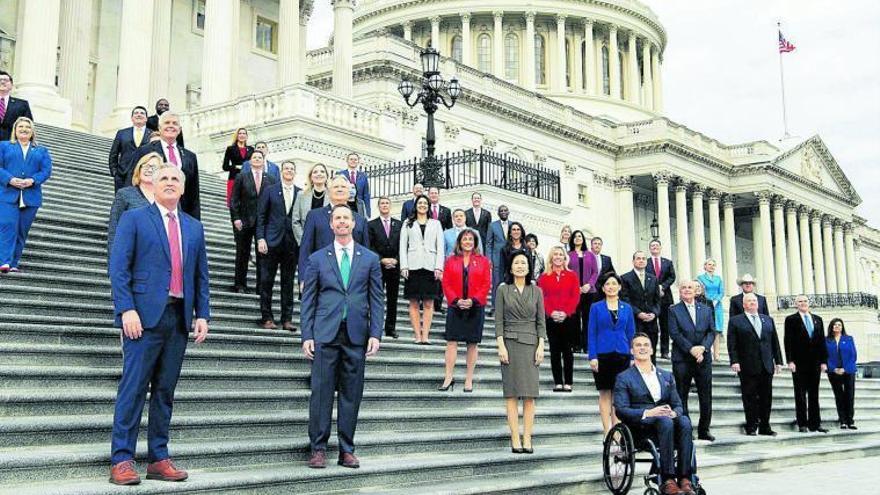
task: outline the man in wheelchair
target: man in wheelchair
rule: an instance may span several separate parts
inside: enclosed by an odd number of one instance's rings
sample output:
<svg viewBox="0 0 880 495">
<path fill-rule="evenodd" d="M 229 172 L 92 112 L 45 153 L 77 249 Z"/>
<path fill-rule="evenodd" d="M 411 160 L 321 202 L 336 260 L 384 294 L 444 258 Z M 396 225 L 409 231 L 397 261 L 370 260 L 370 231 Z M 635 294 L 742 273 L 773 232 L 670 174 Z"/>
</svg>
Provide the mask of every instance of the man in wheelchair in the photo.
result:
<svg viewBox="0 0 880 495">
<path fill-rule="evenodd" d="M 614 407 L 617 417 L 627 425 L 637 437 L 641 433 L 656 441 L 660 457 L 660 482 L 662 494 L 696 495 L 691 479 L 693 472 L 693 451 L 692 426 L 689 418 L 685 416 L 672 373 L 653 366 L 651 359 L 653 348 L 649 336 L 643 333 L 637 333 L 631 343 L 635 365 L 617 375 L 613 396 Z M 677 464 L 674 454 L 677 450 Z"/>
</svg>

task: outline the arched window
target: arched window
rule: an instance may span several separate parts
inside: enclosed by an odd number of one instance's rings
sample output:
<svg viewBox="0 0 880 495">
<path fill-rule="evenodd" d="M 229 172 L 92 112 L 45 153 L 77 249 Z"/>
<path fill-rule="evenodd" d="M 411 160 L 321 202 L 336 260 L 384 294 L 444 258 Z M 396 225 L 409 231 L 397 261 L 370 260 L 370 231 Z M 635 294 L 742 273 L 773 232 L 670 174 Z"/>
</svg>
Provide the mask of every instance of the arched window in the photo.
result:
<svg viewBox="0 0 880 495">
<path fill-rule="evenodd" d="M 492 41 L 489 35 L 483 32 L 478 38 L 478 69 L 483 72 L 491 73 L 492 66 L 491 61 Z"/>
<path fill-rule="evenodd" d="M 462 62 L 462 37 L 456 34 L 452 39 L 450 52 L 453 60 L 458 62 Z"/>
<path fill-rule="evenodd" d="M 518 80 L 520 67 L 519 56 L 519 43 L 518 36 L 513 33 L 508 33 L 505 38 L 504 42 L 505 52 L 504 63 L 505 61 L 505 78 L 508 80 L 514 81 Z"/>
<path fill-rule="evenodd" d="M 620 93 L 619 97 L 622 99 L 626 99 L 624 79 L 625 69 L 624 56 L 622 51 L 618 51 L 618 57 L 619 61 L 618 65 L 619 73 L 618 77 L 620 89 Z"/>
<path fill-rule="evenodd" d="M 545 41 L 543 36 L 539 34 L 535 34 L 535 81 L 537 85 L 547 85 L 546 76 L 546 64 Z"/>
<path fill-rule="evenodd" d="M 610 96 L 610 66 L 609 50 L 607 45 L 603 45 L 601 50 L 602 54 L 602 72 L 603 88 L 603 92 L 606 96 Z"/>
</svg>

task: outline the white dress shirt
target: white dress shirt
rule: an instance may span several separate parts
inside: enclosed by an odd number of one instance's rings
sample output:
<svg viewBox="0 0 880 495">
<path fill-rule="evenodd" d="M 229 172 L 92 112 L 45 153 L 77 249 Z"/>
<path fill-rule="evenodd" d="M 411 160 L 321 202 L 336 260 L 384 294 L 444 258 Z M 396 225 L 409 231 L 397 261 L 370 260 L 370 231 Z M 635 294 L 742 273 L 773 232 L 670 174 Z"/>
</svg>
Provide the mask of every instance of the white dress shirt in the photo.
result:
<svg viewBox="0 0 880 495">
<path fill-rule="evenodd" d="M 685 305 L 692 321 L 696 326 L 696 320 L 695 303 L 685 303 Z"/>
<path fill-rule="evenodd" d="M 182 155 L 178 146 L 176 140 L 171 142 L 170 144 L 163 140 L 159 141 L 161 143 L 165 159 L 166 162 L 172 165 L 178 166 L 178 168 L 182 168 Z M 176 164 L 173 163 L 170 158 L 170 154 L 168 150 L 169 146 L 174 149 L 174 153 L 178 163 Z"/>
<path fill-rule="evenodd" d="M 644 372 L 639 368 L 638 368 L 642 378 L 652 397 L 655 403 L 660 401 L 662 397 L 662 390 L 656 370 L 656 368 L 653 364 L 649 372 Z"/>
<path fill-rule="evenodd" d="M 762 335 L 762 324 L 759 313 L 746 313 L 747 316 L 754 329 L 755 332 L 760 339 Z"/>
<path fill-rule="evenodd" d="M 346 245 L 341 244 L 336 240 L 334 240 L 334 246 L 336 257 L 337 263 L 341 272 L 342 257 L 343 249 L 348 250 L 349 262 L 350 268 L 352 263 L 354 254 L 354 243 L 353 239 Z"/>
<path fill-rule="evenodd" d="M 19 141 L 19 144 L 21 148 L 22 154 L 24 159 L 28 158 L 27 157 L 28 151 L 29 153 L 30 144 L 29 142 L 22 145 Z"/>
<path fill-rule="evenodd" d="M 288 185 L 282 182 L 282 190 L 285 202 L 285 214 L 289 213 L 293 204 L 294 199 L 293 198 L 295 189 L 295 184 L 292 183 Z"/>
<path fill-rule="evenodd" d="M 180 250 L 181 262 L 184 262 L 183 252 L 184 254 L 183 245 L 184 240 L 182 236 L 180 212 L 179 208 L 175 208 L 177 209 L 170 211 L 174 214 L 177 221 L 178 235 L 179 242 L 180 246 Z M 162 218 L 166 234 L 167 236 L 169 219 L 168 216 L 169 210 L 164 207 L 159 203 L 157 202 L 155 203 L 159 210 Z"/>
</svg>

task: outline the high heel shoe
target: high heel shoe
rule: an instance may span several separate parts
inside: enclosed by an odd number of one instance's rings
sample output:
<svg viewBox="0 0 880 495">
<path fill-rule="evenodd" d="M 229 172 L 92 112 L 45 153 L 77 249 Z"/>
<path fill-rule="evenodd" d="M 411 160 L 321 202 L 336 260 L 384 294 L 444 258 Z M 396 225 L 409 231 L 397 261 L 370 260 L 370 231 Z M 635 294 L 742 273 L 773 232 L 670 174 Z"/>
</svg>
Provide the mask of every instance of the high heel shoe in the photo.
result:
<svg viewBox="0 0 880 495">
<path fill-rule="evenodd" d="M 445 386 L 442 385 L 437 388 L 438 391 L 450 391 L 454 390 L 455 380 L 454 378 Z"/>
<path fill-rule="evenodd" d="M 523 447 L 521 450 L 521 453 L 526 454 L 533 454 L 534 452 L 534 451 L 532 447 L 528 448 Z"/>
<path fill-rule="evenodd" d="M 524 453 L 524 449 L 520 448 L 514 448 L 511 441 L 511 452 L 515 454 L 520 454 Z"/>
</svg>

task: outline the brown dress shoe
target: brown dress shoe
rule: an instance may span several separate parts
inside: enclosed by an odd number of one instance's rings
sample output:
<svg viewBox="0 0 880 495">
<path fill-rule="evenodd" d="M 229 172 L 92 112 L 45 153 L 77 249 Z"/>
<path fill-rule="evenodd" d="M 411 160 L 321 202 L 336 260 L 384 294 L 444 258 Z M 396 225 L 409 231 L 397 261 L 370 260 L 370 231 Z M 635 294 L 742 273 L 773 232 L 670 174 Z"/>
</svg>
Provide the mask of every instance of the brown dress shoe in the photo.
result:
<svg viewBox="0 0 880 495">
<path fill-rule="evenodd" d="M 682 478 L 679 483 L 680 490 L 680 494 L 685 495 L 696 495 L 696 493 L 691 482 L 689 478 Z"/>
<path fill-rule="evenodd" d="M 319 450 L 312 453 L 311 457 L 308 463 L 308 468 L 318 469 L 322 469 L 326 467 L 326 454 L 324 450 Z"/>
<path fill-rule="evenodd" d="M 344 467 L 349 468 L 359 468 L 360 466 L 358 458 L 354 454 L 350 453 L 340 453 L 338 461 L 338 464 Z"/>
<path fill-rule="evenodd" d="M 188 473 L 184 470 L 176 468 L 170 459 L 165 459 L 160 461 L 154 462 L 148 465 L 146 478 L 151 480 L 170 481 L 174 482 L 183 481 L 188 478 Z"/>
<path fill-rule="evenodd" d="M 683 493 L 679 488 L 678 484 L 673 479 L 669 479 L 663 483 L 661 490 L 661 494 L 666 495 L 679 495 Z"/>
<path fill-rule="evenodd" d="M 134 485 L 139 484 L 141 480 L 135 468 L 135 462 L 132 460 L 126 460 L 118 463 L 112 466 L 109 479 L 110 483 L 118 485 Z"/>
<path fill-rule="evenodd" d="M 266 320 L 261 323 L 261 325 L 263 329 L 272 330 L 277 329 L 277 325 L 271 320 Z"/>
<path fill-rule="evenodd" d="M 288 331 L 295 332 L 296 332 L 296 328 L 291 321 L 284 321 L 282 327 L 283 329 Z"/>
</svg>

